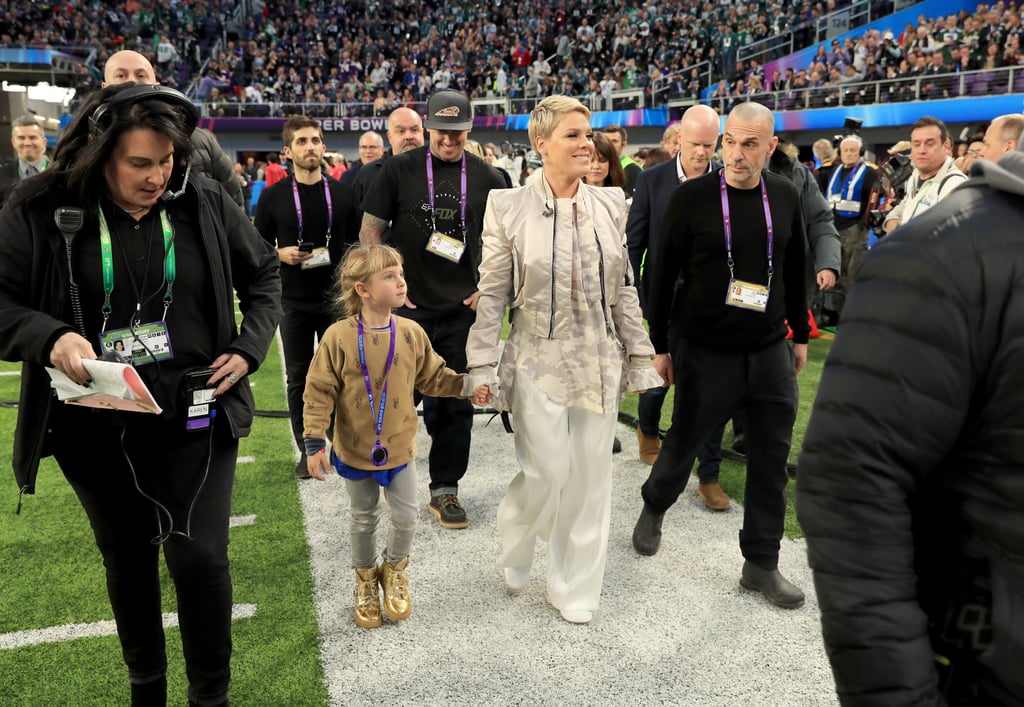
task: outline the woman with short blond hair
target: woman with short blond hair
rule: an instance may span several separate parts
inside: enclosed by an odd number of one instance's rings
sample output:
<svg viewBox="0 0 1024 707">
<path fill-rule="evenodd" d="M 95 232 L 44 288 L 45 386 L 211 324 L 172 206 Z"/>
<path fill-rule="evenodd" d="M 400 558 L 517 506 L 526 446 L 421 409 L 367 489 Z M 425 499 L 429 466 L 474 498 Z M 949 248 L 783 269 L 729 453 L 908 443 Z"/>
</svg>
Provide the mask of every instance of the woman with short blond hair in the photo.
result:
<svg viewBox="0 0 1024 707">
<path fill-rule="evenodd" d="M 515 593 L 527 586 L 537 537 L 549 541 L 546 599 L 571 623 L 588 623 L 598 607 L 607 552 L 611 495 L 612 447 L 621 387 L 639 391 L 664 384 L 651 365 L 654 351 L 644 329 L 625 245 L 626 203 L 621 188 L 594 188 L 581 181 L 589 170 L 593 145 L 589 110 L 575 99 L 556 95 L 543 100 L 532 112 L 528 129 L 532 145 L 544 163 L 519 189 L 491 191 L 485 212 L 477 316 L 466 347 L 472 385 L 490 385 L 496 407 L 513 412 L 516 454 L 521 468 L 497 511 L 502 548 L 501 560 L 508 588 Z M 512 309 L 512 325 L 503 353 L 498 352 L 506 306 Z"/>
</svg>

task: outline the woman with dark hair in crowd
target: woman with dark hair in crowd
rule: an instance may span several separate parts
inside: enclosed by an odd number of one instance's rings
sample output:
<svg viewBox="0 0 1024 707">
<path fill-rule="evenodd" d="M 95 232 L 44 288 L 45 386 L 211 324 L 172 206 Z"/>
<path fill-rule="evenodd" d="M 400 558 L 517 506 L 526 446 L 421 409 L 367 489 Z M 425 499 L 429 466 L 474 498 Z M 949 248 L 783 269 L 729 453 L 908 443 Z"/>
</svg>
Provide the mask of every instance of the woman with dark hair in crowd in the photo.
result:
<svg viewBox="0 0 1024 707">
<path fill-rule="evenodd" d="M 21 494 L 33 494 L 41 456 L 52 454 L 85 509 L 106 569 L 107 588 L 131 685 L 131 704 L 164 705 L 167 698 L 167 667 L 158 561 L 161 547 L 174 585 L 191 703 L 206 705 L 226 704 L 230 674 L 232 590 L 227 551 L 229 514 L 239 438 L 249 433 L 253 417 L 253 397 L 246 378 L 264 358 L 281 315 L 277 257 L 219 183 L 189 171 L 190 134 L 198 121 L 195 108 L 183 94 L 165 87 L 127 83 L 105 88 L 86 97 L 57 146 L 49 169 L 22 183 L 0 215 L 0 358 L 24 363 L 12 462 Z M 164 411 L 158 415 L 58 403 L 51 395 L 47 367 L 55 368 L 80 386 L 90 384 L 90 369 L 99 357 L 132 365 Z M 235 295 L 242 313 L 240 327 L 235 322 Z M 114 352 L 119 339 L 127 351 Z"/>
<path fill-rule="evenodd" d="M 672 155 L 666 150 L 660 147 L 656 147 L 649 150 L 643 165 L 645 170 L 649 169 L 661 163 L 672 159 Z"/>
<path fill-rule="evenodd" d="M 594 132 L 590 166 L 589 170 L 584 176 L 584 182 L 592 186 L 602 187 L 607 186 L 623 187 L 626 182 L 626 177 L 615 147 L 609 137 L 604 132 Z"/>
</svg>

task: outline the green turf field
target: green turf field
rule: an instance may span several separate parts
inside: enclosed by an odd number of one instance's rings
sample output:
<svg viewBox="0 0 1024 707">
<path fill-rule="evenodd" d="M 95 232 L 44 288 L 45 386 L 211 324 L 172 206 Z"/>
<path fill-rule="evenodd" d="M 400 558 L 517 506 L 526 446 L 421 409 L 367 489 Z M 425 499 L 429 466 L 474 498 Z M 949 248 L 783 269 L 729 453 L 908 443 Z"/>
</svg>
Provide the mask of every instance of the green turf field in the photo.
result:
<svg viewBox="0 0 1024 707">
<path fill-rule="evenodd" d="M 258 418 L 252 435 L 241 442 L 240 457 L 254 457 L 259 461 L 238 464 L 232 514 L 255 517 L 255 524 L 232 529 L 230 546 L 235 604 L 256 605 L 256 616 L 235 621 L 232 702 L 241 705 L 326 705 L 306 541 L 293 467 L 291 435 L 287 419 Z M 52 460 L 46 460 L 40 472 L 35 496 L 26 496 L 21 516 L 14 515 L 18 495 L 9 464 L 16 409 L 0 408 L 0 573 L 0 634 L 111 619 L 102 566 L 83 510 Z M 0 705 L 111 705 L 128 703 L 127 679 L 116 637 L 108 636 L 0 650 Z M 275 348 L 252 380 L 259 409 L 282 410 L 285 406 L 280 358 Z M 187 686 L 176 629 L 167 630 L 170 695 L 181 698 Z M 0 375 L 0 400 L 17 400 L 18 377 Z M 165 591 L 165 612 L 175 612 L 173 591 Z M 18 370 L 17 365 L 1 364 L 0 371 Z"/>
<path fill-rule="evenodd" d="M 110 620 L 101 563 L 82 509 L 51 459 L 40 470 L 36 495 L 26 497 L 21 516 L 14 515 L 18 493 L 10 470 L 11 442 L 16 416 L 14 407 L 0 407 L 0 700 L 0 705 L 105 705 L 128 704 L 127 681 L 116 637 L 84 638 L 6 649 L 13 633 Z M 236 605 L 255 606 L 255 616 L 235 621 L 232 702 L 241 705 L 326 705 L 306 541 L 297 489 L 293 479 L 290 432 L 286 418 L 258 418 L 251 437 L 243 440 L 239 455 L 257 459 L 238 466 L 233 515 L 255 517 L 255 524 L 232 529 L 230 548 Z M 808 366 L 800 376 L 801 398 L 791 461 L 796 459 L 829 341 L 811 342 Z M 285 402 L 280 356 L 275 345 L 262 369 L 253 377 L 258 409 L 284 410 Z M 186 684 L 176 629 L 167 630 L 170 696 L 180 699 Z M 739 463 L 724 461 L 721 482 L 727 493 L 742 503 L 744 469 Z M 18 376 L 0 374 L 0 401 L 17 400 Z M 800 536 L 790 500 L 786 534 Z M 636 396 L 628 396 L 621 409 L 635 415 Z M 166 591 L 165 611 L 174 612 L 173 592 Z M 18 366 L 0 363 L 0 373 L 18 371 Z M 668 398 L 663 426 L 667 428 L 672 398 Z"/>
</svg>

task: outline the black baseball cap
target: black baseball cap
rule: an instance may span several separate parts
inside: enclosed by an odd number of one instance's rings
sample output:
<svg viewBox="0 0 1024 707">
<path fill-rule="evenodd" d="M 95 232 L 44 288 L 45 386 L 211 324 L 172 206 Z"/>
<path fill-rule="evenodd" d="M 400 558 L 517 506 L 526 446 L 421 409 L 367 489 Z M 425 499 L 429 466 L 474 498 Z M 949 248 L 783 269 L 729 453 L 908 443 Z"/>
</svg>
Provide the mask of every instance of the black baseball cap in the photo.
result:
<svg viewBox="0 0 1024 707">
<path fill-rule="evenodd" d="M 459 91 L 445 89 L 431 95 L 428 101 L 426 119 L 423 124 L 427 129 L 462 131 L 470 131 L 473 126 L 473 113 L 471 104 L 467 95 Z"/>
</svg>

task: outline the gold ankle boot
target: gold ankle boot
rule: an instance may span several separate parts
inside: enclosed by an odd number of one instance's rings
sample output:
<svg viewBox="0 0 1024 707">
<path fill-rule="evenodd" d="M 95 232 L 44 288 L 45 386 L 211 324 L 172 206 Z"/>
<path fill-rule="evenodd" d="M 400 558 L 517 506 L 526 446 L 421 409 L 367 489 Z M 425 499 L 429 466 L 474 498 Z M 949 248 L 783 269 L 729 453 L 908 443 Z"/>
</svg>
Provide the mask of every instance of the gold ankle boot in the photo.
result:
<svg viewBox="0 0 1024 707">
<path fill-rule="evenodd" d="M 384 559 L 378 570 L 378 578 L 383 590 L 383 598 L 382 607 L 384 612 L 391 621 L 399 621 L 408 618 L 411 612 L 411 599 L 408 586 L 408 580 L 405 573 L 408 563 L 408 556 L 397 563 L 393 564 Z"/>
<path fill-rule="evenodd" d="M 374 567 L 356 569 L 357 584 L 355 591 L 355 605 L 354 616 L 356 624 L 361 627 L 368 628 L 378 627 L 382 625 L 382 619 L 379 596 L 378 583 L 378 570 Z"/>
</svg>

